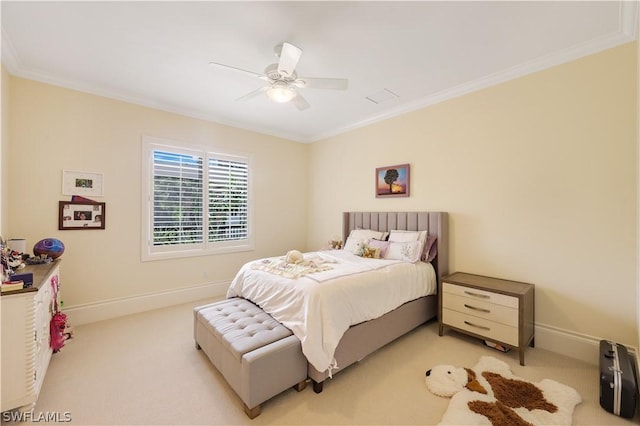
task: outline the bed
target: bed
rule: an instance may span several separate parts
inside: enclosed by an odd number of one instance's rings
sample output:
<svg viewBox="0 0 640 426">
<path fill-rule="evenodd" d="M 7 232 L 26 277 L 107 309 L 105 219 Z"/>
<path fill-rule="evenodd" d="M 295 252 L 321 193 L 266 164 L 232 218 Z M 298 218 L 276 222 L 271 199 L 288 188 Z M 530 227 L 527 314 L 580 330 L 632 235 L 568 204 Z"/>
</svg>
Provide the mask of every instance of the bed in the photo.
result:
<svg viewBox="0 0 640 426">
<path fill-rule="evenodd" d="M 301 341 L 304 354 L 308 361 L 308 377 L 312 380 L 314 392 L 322 392 L 325 380 L 383 346 L 431 319 L 437 317 L 437 290 L 441 276 L 448 274 L 448 217 L 446 212 L 345 212 L 343 216 L 343 240 L 350 245 L 343 250 L 304 253 L 302 260 L 291 269 L 292 263 L 284 263 L 282 257 L 258 260 L 244 265 L 231 283 L 226 297 L 242 297 L 252 301 L 291 330 Z M 431 261 L 410 262 L 388 259 L 368 259 L 352 255 L 354 239 L 348 237 L 364 230 L 377 231 L 386 235 L 393 230 L 395 238 L 403 235 L 398 231 L 425 231 L 420 238 L 428 235 L 433 243 Z"/>
</svg>

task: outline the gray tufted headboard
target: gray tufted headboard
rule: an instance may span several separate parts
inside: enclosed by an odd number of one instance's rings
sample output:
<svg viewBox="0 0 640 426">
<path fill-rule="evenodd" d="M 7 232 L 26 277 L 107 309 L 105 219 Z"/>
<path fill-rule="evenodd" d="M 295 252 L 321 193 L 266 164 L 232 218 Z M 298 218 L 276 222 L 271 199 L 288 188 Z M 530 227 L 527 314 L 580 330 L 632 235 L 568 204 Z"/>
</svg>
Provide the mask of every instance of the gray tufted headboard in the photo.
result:
<svg viewBox="0 0 640 426">
<path fill-rule="evenodd" d="M 386 232 L 393 230 L 403 230 L 416 231 L 427 230 L 428 234 L 437 236 L 437 245 L 438 251 L 437 256 L 432 263 L 436 270 L 438 280 L 449 273 L 449 250 L 448 227 L 448 216 L 447 212 L 343 212 L 343 241 L 345 241 L 352 229 L 369 229 Z"/>
</svg>

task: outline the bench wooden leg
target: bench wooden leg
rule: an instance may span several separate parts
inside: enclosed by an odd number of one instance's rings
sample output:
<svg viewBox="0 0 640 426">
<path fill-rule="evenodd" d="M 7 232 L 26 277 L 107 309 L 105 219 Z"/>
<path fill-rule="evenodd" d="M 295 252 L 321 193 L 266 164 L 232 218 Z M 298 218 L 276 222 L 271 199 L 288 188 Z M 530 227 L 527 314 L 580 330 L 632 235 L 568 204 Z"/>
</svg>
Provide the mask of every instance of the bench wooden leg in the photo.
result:
<svg viewBox="0 0 640 426">
<path fill-rule="evenodd" d="M 251 419 L 253 419 L 258 416 L 261 412 L 261 405 L 257 405 L 257 406 L 251 409 L 250 409 L 245 405 L 247 404 L 243 404 L 245 414 Z"/>
<path fill-rule="evenodd" d="M 323 383 L 325 382 L 317 382 L 313 380 L 312 381 L 313 385 L 313 389 L 316 394 L 321 393 L 323 390 Z"/>
</svg>

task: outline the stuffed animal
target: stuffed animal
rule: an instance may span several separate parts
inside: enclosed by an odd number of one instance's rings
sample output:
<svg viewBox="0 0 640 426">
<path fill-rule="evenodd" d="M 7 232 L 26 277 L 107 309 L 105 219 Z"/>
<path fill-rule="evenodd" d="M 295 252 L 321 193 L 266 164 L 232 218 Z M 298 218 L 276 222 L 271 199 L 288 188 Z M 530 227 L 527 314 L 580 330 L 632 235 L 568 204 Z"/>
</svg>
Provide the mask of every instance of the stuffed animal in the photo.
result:
<svg viewBox="0 0 640 426">
<path fill-rule="evenodd" d="M 380 258 L 380 249 L 371 247 L 365 245 L 362 252 L 362 256 L 366 258 L 373 258 L 377 259 Z"/>
<path fill-rule="evenodd" d="M 521 425 L 571 424 L 574 407 L 581 402 L 581 397 L 574 389 L 553 380 L 545 379 L 537 383 L 530 382 L 513 375 L 507 364 L 493 357 L 485 356 L 472 368 L 462 368 L 449 365 L 438 365 L 426 372 L 426 385 L 431 392 L 439 396 L 452 397 L 449 407 L 440 424 L 498 424 Z"/>
<path fill-rule="evenodd" d="M 365 247 L 366 246 L 364 241 L 358 241 L 355 243 L 355 247 L 352 253 L 358 256 L 363 256 Z"/>
<path fill-rule="evenodd" d="M 342 241 L 338 240 L 329 240 L 329 242 L 328 242 L 331 249 L 336 250 L 342 249 L 343 244 Z"/>
<path fill-rule="evenodd" d="M 285 260 L 286 263 L 296 264 L 302 262 L 304 258 L 303 254 L 300 251 L 296 250 L 290 250 L 290 251 L 286 253 Z"/>
<path fill-rule="evenodd" d="M 12 250 L 8 252 L 7 261 L 7 263 L 9 267 L 15 270 L 24 268 L 25 266 L 23 262 L 23 258 L 21 253 L 17 251 L 13 250 Z"/>
</svg>

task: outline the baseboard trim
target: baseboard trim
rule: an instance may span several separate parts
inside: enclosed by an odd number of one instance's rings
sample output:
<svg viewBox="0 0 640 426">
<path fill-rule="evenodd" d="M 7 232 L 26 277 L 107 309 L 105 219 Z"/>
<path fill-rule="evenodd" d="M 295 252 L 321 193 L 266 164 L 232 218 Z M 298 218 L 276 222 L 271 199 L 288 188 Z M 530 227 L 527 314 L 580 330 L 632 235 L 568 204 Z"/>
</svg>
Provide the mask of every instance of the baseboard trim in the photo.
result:
<svg viewBox="0 0 640 426">
<path fill-rule="evenodd" d="M 199 300 L 224 296 L 230 284 L 229 280 L 224 282 L 215 282 L 174 289 L 170 290 L 99 302 L 65 307 L 64 312 L 67 316 L 69 323 L 74 326 L 105 320 L 127 315 Z"/>
<path fill-rule="evenodd" d="M 535 347 L 547 350 L 576 359 L 581 360 L 594 365 L 598 365 L 599 361 L 599 343 L 603 338 L 573 332 L 544 324 L 537 323 L 535 329 Z M 616 342 L 625 345 L 630 353 L 637 359 L 638 349 L 631 345 L 624 342 Z"/>
</svg>

